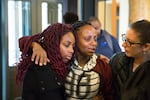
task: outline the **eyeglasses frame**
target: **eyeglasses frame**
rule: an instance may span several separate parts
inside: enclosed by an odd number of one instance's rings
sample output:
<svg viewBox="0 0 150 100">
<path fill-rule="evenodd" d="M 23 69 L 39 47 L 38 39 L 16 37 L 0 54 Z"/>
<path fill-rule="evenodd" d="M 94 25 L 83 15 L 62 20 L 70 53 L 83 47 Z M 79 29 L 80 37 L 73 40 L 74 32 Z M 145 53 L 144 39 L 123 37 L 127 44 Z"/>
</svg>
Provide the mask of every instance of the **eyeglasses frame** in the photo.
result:
<svg viewBox="0 0 150 100">
<path fill-rule="evenodd" d="M 133 45 L 137 45 L 135 44 L 142 45 L 146 43 L 139 43 L 141 42 L 137 43 L 133 42 L 127 40 L 124 33 L 123 35 L 122 33 L 122 41 L 128 45 L 126 46 L 130 46 L 129 47 Z"/>
</svg>

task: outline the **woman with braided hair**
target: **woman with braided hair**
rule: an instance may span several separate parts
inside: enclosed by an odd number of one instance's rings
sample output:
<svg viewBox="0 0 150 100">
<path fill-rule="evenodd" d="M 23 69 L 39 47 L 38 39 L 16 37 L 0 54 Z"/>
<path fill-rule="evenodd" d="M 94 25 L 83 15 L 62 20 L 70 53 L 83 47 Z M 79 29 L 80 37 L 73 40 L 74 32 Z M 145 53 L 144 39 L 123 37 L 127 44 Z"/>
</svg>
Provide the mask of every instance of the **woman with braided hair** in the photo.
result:
<svg viewBox="0 0 150 100">
<path fill-rule="evenodd" d="M 22 52 L 22 59 L 18 65 L 17 68 L 17 74 L 16 78 L 18 83 L 19 83 L 23 81 L 23 83 L 22 100 L 48 100 L 51 98 L 55 98 L 55 100 L 65 100 L 64 92 L 64 81 L 67 74 L 67 70 L 66 66 L 68 65 L 71 60 L 74 53 L 75 40 L 75 36 L 74 36 L 72 27 L 68 25 L 56 23 L 51 25 L 41 33 L 38 34 L 31 37 L 30 38 L 27 42 L 30 43 L 33 41 L 35 41 L 41 45 L 44 49 L 46 52 L 49 59 L 50 60 L 48 64 L 43 67 L 40 67 L 32 62 L 31 61 L 32 50 L 27 51 L 29 50 L 22 49 L 27 47 L 27 45 L 23 45 L 21 48 Z"/>
</svg>

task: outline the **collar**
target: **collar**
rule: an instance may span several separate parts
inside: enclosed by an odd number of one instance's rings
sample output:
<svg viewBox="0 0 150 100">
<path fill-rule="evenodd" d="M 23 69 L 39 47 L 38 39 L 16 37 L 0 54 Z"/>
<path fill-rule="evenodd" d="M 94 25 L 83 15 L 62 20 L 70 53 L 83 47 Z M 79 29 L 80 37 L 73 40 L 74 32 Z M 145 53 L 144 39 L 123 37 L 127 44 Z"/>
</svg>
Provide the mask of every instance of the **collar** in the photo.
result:
<svg viewBox="0 0 150 100">
<path fill-rule="evenodd" d="M 89 71 L 95 67 L 96 65 L 96 60 L 98 56 L 95 54 L 93 54 L 93 55 L 90 59 L 85 65 L 84 67 L 81 67 L 78 62 L 77 59 L 75 59 L 72 67 L 76 69 L 82 70 L 85 71 Z"/>
</svg>

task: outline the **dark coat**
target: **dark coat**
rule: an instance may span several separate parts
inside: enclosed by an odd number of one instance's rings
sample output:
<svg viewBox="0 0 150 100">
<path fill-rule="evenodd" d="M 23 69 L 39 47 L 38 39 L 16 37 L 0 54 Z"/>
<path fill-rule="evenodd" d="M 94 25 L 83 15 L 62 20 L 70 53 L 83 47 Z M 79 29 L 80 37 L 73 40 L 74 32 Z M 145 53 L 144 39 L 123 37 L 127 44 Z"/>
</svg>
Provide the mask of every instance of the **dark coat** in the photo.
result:
<svg viewBox="0 0 150 100">
<path fill-rule="evenodd" d="M 33 64 L 32 63 L 28 70 L 25 76 L 23 83 L 23 89 L 22 96 L 23 100 L 55 100 L 53 99 L 58 100 L 65 100 L 64 97 L 65 94 L 64 85 L 60 79 L 56 74 L 51 68 L 51 65 L 48 64 L 48 65 L 40 67 L 40 66 Z"/>
<path fill-rule="evenodd" d="M 112 67 L 113 73 L 113 77 L 114 81 L 113 81 L 116 91 L 117 95 L 116 96 L 116 100 L 150 100 L 150 61 L 145 62 L 138 67 L 135 72 L 132 72 L 133 61 L 134 59 L 126 56 L 125 53 L 120 53 L 116 55 L 110 60 L 110 64 Z"/>
</svg>

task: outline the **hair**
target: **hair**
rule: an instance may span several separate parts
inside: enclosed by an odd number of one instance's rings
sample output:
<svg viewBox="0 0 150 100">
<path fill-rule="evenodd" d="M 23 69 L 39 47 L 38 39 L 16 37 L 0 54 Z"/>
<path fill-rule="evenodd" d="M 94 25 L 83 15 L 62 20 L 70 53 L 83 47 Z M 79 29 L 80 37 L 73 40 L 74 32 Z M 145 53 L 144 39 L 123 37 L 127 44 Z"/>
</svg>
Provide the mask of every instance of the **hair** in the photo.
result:
<svg viewBox="0 0 150 100">
<path fill-rule="evenodd" d="M 78 21 L 73 24 L 72 25 L 73 28 L 76 33 L 79 29 L 80 28 L 86 25 L 91 25 L 89 22 L 85 21 Z"/>
<path fill-rule="evenodd" d="M 39 34 L 37 39 L 39 40 L 34 40 L 39 43 L 40 43 L 41 46 L 46 50 L 52 68 L 62 79 L 65 78 L 67 72 L 66 68 L 66 64 L 62 61 L 62 57 L 60 51 L 60 43 L 61 39 L 67 32 L 71 32 L 74 33 L 72 28 L 71 25 L 62 24 L 58 23 L 55 23 L 55 24 L 48 26 L 43 32 Z M 22 82 L 24 76 L 27 70 L 31 63 L 31 57 L 25 57 L 27 58 L 22 58 L 22 61 L 18 64 L 17 68 L 18 66 L 17 78 L 16 76 L 17 80 L 17 84 L 19 82 Z"/>
<path fill-rule="evenodd" d="M 138 21 L 137 21 L 131 24 L 129 27 L 135 31 L 138 35 L 139 38 L 141 42 L 145 44 L 146 43 L 150 43 L 150 22 L 146 20 L 140 20 Z"/>
<path fill-rule="evenodd" d="M 72 24 L 76 22 L 77 20 L 78 22 L 79 17 L 78 19 L 78 15 L 72 12 L 66 12 L 63 17 L 64 23 L 68 24 Z"/>
<path fill-rule="evenodd" d="M 77 32 L 81 29 L 80 28 L 86 25 L 91 25 L 93 27 L 89 22 L 85 21 L 78 21 L 73 24 L 72 25 L 72 26 L 74 30 L 75 35 L 77 36 Z M 78 47 L 76 46 L 75 51 L 75 56 L 78 50 Z M 77 45 L 78 39 L 77 37 L 76 40 L 76 45 Z"/>
<path fill-rule="evenodd" d="M 97 21 L 100 25 L 100 20 L 96 17 L 95 16 L 91 16 L 88 20 L 88 22 Z"/>
</svg>

